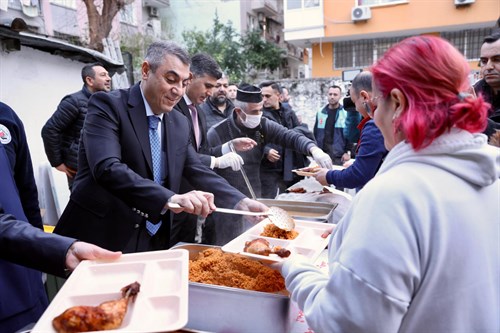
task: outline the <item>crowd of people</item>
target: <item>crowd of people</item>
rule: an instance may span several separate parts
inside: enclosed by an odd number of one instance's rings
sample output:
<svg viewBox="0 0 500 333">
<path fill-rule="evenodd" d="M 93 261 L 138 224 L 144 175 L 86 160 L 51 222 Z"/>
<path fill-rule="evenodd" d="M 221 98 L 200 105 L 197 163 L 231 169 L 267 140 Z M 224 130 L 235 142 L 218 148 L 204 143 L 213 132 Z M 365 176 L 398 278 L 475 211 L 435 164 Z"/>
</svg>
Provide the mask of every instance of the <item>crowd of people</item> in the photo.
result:
<svg viewBox="0 0 500 333">
<path fill-rule="evenodd" d="M 100 63 L 89 64 L 82 69 L 83 90 L 65 97 L 42 129 L 44 146 L 51 165 L 67 175 L 71 197 L 52 235 L 43 232 L 29 149 L 21 120 L 6 104 L 0 104 L 0 172 L 7 181 L 0 202 L 0 332 L 14 332 L 37 320 L 47 305 L 40 270 L 65 277 L 83 259 L 117 259 L 120 254 L 167 249 L 180 242 L 224 245 L 258 220 L 213 213 L 217 206 L 265 213 L 269 208 L 256 198 L 274 198 L 300 179 L 291 170 L 317 163 L 320 169 L 313 177 L 323 185 L 357 189 L 351 207 L 330 237 L 328 276 L 297 255 L 276 266 L 282 273 L 292 297 L 304 312 L 309 325 L 316 331 L 498 331 L 500 274 L 498 244 L 500 153 L 492 144 L 498 141 L 500 103 L 500 32 L 496 32 L 483 41 L 480 63 L 482 79 L 472 88 L 468 80 L 469 66 L 464 57 L 443 38 L 428 36 L 411 37 L 395 45 L 370 68 L 354 77 L 346 99 L 339 85 L 328 87 L 327 104 L 317 111 L 313 131 L 304 126 L 290 104 L 288 89 L 273 81 L 233 84 L 210 55 L 203 53 L 191 55 L 174 42 L 153 42 L 148 48 L 141 66 L 141 81 L 127 89 L 111 90 L 109 74 Z M 15 306 L 5 302 L 7 293 Z"/>
</svg>

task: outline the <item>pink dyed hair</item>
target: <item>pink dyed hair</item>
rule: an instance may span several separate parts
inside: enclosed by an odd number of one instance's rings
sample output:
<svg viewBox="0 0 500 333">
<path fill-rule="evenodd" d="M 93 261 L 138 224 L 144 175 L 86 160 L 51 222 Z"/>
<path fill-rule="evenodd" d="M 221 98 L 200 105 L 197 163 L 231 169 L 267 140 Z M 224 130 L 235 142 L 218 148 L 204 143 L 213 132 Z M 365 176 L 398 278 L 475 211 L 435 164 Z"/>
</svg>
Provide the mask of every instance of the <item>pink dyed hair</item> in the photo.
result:
<svg viewBox="0 0 500 333">
<path fill-rule="evenodd" d="M 374 82 L 386 99 L 389 95 L 392 89 L 397 88 L 404 94 L 407 100 L 407 107 L 395 121 L 394 130 L 400 129 L 416 151 L 427 146 L 436 138 L 454 126 L 473 133 L 483 131 L 487 123 L 487 113 L 490 106 L 480 97 L 476 98 L 472 96 L 460 99 L 457 94 L 473 91 L 468 79 L 469 66 L 461 53 L 448 42 L 441 38 L 433 36 L 419 36 L 408 38 L 390 48 L 383 57 L 374 64 L 371 69 Z"/>
</svg>

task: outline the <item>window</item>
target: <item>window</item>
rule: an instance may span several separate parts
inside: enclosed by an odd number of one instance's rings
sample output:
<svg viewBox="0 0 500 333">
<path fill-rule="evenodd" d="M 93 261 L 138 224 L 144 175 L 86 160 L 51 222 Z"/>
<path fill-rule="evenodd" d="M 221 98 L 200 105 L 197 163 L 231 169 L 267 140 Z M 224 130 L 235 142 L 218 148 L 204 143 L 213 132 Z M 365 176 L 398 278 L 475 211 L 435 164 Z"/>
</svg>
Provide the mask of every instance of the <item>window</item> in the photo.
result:
<svg viewBox="0 0 500 333">
<path fill-rule="evenodd" d="M 492 33 L 492 28 L 482 28 L 484 29 L 466 30 L 451 32 L 445 32 L 441 33 L 441 37 L 446 39 L 460 51 L 464 55 L 467 60 L 475 60 L 479 59 L 480 55 L 480 49 L 483 43 L 484 38 Z"/>
<path fill-rule="evenodd" d="M 333 49 L 334 61 L 334 69 L 354 68 L 361 67 L 366 67 L 370 66 L 388 50 L 394 44 L 405 38 L 406 37 L 395 37 L 393 38 L 385 38 L 365 40 L 352 41 L 338 42 L 334 43 Z"/>
<path fill-rule="evenodd" d="M 137 25 L 136 18 L 135 8 L 134 3 L 133 3 L 126 5 L 120 12 L 120 22 L 125 23 L 133 25 Z"/>
<path fill-rule="evenodd" d="M 360 6 L 378 6 L 391 5 L 401 3 L 406 3 L 410 0 L 357 0 L 357 5 Z"/>
<path fill-rule="evenodd" d="M 76 4 L 76 0 L 53 0 L 49 1 L 53 4 L 55 4 L 64 7 L 75 9 L 77 8 Z"/>
<path fill-rule="evenodd" d="M 320 0 L 288 0 L 286 1 L 288 10 L 293 9 L 299 9 L 306 8 L 319 7 L 320 5 Z"/>
</svg>

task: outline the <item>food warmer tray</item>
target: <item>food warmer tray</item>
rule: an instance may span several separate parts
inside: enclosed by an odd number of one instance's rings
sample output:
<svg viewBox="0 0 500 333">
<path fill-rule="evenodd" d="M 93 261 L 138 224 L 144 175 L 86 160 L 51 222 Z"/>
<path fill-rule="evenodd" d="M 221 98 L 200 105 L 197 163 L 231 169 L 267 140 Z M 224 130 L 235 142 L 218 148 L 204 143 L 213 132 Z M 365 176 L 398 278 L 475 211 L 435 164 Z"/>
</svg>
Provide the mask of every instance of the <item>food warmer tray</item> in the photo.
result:
<svg viewBox="0 0 500 333">
<path fill-rule="evenodd" d="M 281 208 L 288 212 L 289 215 L 298 220 L 302 220 L 320 222 L 326 222 L 331 216 L 338 203 L 311 202 L 305 201 L 295 201 L 271 199 L 264 199 L 260 198 L 256 200 L 270 207 L 273 206 Z"/>
<path fill-rule="evenodd" d="M 189 282 L 189 317 L 186 329 L 214 332 L 236 332 L 240 333 L 271 332 L 275 333 L 288 332 L 298 313 L 297 307 L 290 307 L 291 302 L 286 290 L 279 293 L 268 293 L 194 282 Z M 221 248 L 218 246 L 180 243 L 172 248 L 188 250 L 190 260 L 196 259 L 199 253 L 208 248 Z M 251 260 L 257 259 L 247 258 Z"/>
</svg>

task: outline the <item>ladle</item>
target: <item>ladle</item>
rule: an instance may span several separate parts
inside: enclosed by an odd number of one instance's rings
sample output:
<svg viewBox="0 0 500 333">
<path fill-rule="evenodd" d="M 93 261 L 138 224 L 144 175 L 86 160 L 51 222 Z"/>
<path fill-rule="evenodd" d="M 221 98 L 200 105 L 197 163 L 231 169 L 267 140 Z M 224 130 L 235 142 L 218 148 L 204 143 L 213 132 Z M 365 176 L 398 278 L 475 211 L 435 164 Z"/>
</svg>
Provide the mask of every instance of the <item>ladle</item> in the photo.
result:
<svg viewBox="0 0 500 333">
<path fill-rule="evenodd" d="M 272 223 L 279 228 L 286 231 L 290 231 L 294 229 L 295 223 L 293 219 L 284 209 L 277 207 L 272 206 L 268 211 L 264 212 L 255 212 L 216 207 L 215 212 L 230 214 L 242 215 L 253 216 L 267 216 Z M 183 207 L 176 203 L 169 203 L 166 205 L 170 208 L 181 208 Z"/>
</svg>

